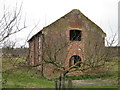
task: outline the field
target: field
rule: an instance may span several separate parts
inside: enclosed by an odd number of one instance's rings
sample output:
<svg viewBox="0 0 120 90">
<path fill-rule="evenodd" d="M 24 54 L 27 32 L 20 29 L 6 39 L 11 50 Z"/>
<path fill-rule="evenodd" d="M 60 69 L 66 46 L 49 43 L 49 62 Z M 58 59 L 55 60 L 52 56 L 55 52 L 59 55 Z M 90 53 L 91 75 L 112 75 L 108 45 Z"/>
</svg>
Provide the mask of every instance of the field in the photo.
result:
<svg viewBox="0 0 120 90">
<path fill-rule="evenodd" d="M 20 66 L 24 64 L 23 62 L 24 58 L 16 58 L 14 59 L 5 59 L 1 60 L 4 62 L 2 62 L 3 64 L 3 68 L 2 72 L 3 71 L 2 75 L 3 79 L 3 83 L 2 87 L 5 88 L 54 88 L 54 82 L 52 81 L 47 80 L 39 76 L 39 72 L 25 67 L 24 66 Z M 11 61 L 12 60 L 14 61 Z"/>
<path fill-rule="evenodd" d="M 28 70 L 22 69 L 15 69 L 17 70 L 13 70 L 15 71 L 11 73 L 10 74 L 6 73 L 3 74 L 3 79 L 6 79 L 6 83 L 4 80 L 5 84 L 3 84 L 3 88 L 54 88 L 54 82 L 43 79 L 45 78 L 40 78 L 32 75 L 35 74 L 27 71 Z"/>
<path fill-rule="evenodd" d="M 3 77 L 3 88 L 54 88 L 55 86 L 54 80 L 49 80 L 42 77 L 41 78 L 41 73 L 34 68 L 35 69 L 25 67 L 23 62 L 25 62 L 25 58 L 19 58 L 9 59 L 4 58 L 2 61 L 3 65 L 3 71 L 2 69 L 3 73 L 2 75 Z M 74 80 L 84 80 L 84 83 L 86 80 L 86 85 L 82 86 L 78 85 L 72 86 L 75 88 L 116 88 L 119 86 L 116 83 L 118 79 L 118 66 L 117 62 L 106 62 L 106 66 L 107 66 L 109 70 L 103 74 L 98 74 L 100 73 L 93 75 L 89 74 L 81 75 L 82 76 L 67 77 L 67 79 Z M 103 83 L 103 81 L 106 82 L 110 82 L 108 81 L 114 82 L 116 82 L 108 85 L 95 85 L 93 84 L 92 86 L 88 85 L 87 84 L 88 79 L 90 81 L 92 81 L 96 83 L 96 82 Z"/>
</svg>

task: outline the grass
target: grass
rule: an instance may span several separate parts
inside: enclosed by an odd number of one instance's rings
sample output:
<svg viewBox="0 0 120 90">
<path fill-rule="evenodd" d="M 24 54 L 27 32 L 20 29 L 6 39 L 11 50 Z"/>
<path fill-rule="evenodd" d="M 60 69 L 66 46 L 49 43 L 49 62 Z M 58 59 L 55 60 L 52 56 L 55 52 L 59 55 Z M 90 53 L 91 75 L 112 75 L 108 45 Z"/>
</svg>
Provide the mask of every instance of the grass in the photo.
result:
<svg viewBox="0 0 120 90">
<path fill-rule="evenodd" d="M 26 61 L 19 58 L 15 58 L 15 59 L 11 61 L 11 59 L 4 59 L 3 62 L 3 76 L 2 74 L 3 78 L 3 88 L 54 88 L 55 86 L 54 80 L 53 82 L 51 79 L 51 81 L 39 76 L 40 75 L 36 74 L 36 71 L 34 70 L 28 71 L 28 69 L 24 67 L 20 67 L 20 69 L 18 66 L 21 62 Z M 118 64 L 115 62 L 106 62 L 107 67 L 110 67 L 110 72 L 109 72 L 102 74 L 94 74 L 96 75 L 87 74 L 79 76 L 67 76 L 67 79 L 74 80 L 80 80 L 91 79 L 98 80 L 96 79 L 107 80 L 105 79 L 110 80 L 118 79 L 117 78 L 118 68 Z M 73 87 L 76 88 L 116 88 L 119 86 L 115 85 L 109 85 L 107 86 L 83 86 Z"/>
<path fill-rule="evenodd" d="M 3 88 L 54 88 L 54 82 L 53 81 L 49 81 L 41 77 L 37 77 L 33 76 L 33 73 L 29 72 L 28 73 L 26 69 L 15 69 L 17 70 L 13 70 L 15 71 L 11 73 L 3 73 L 3 79 L 7 80 L 6 81 L 4 85 L 3 83 Z"/>
<path fill-rule="evenodd" d="M 116 79 L 118 78 L 118 63 L 116 62 L 107 62 L 105 63 L 106 67 L 99 69 L 89 71 L 89 72 L 79 76 L 66 76 L 67 79 L 72 80 L 79 80 L 92 79 L 92 80 L 97 79 L 107 80 Z"/>
<path fill-rule="evenodd" d="M 12 60 L 10 59 L 4 59 L 2 63 L 3 63 L 3 68 L 2 72 L 3 70 L 2 76 L 3 80 L 3 84 L 2 87 L 5 88 L 54 88 L 54 82 L 52 81 L 50 81 L 42 77 L 41 78 L 39 74 L 41 73 L 38 74 L 37 75 L 35 70 L 29 70 L 28 68 L 24 67 L 20 67 L 18 66 L 21 61 L 21 59 L 15 59 L 17 58 L 13 59 L 12 58 L 13 62 L 9 60 Z M 17 64 L 14 64 L 15 63 Z"/>
<path fill-rule="evenodd" d="M 92 74 L 87 74 L 79 76 L 73 76 L 75 77 L 71 76 L 73 77 L 68 77 L 68 79 L 72 79 L 76 80 L 80 79 L 79 80 L 91 79 L 95 81 L 99 81 L 97 82 L 102 81 L 112 81 L 113 82 L 118 80 L 118 63 L 116 62 L 106 62 L 105 65 L 106 63 L 106 68 L 103 68 L 103 70 L 104 72 L 104 69 L 108 69 L 107 72 L 106 72 L 102 74 L 101 75 L 98 71 L 98 74 L 94 74 L 90 75 Z M 79 86 L 73 88 L 119 88 L 119 85 L 112 84 L 114 85 L 103 85 L 99 86 L 101 85 L 91 86 Z"/>
</svg>

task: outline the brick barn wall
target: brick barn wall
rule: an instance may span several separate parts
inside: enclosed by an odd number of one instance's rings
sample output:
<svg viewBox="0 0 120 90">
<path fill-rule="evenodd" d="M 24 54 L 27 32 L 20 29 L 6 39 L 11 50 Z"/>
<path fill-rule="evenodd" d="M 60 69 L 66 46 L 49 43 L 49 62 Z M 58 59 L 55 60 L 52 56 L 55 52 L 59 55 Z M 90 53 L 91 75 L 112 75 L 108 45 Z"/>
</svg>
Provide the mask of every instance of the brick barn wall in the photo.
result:
<svg viewBox="0 0 120 90">
<path fill-rule="evenodd" d="M 33 65 L 34 65 L 34 37 L 33 39 L 29 41 L 29 57 L 30 63 L 28 64 Z"/>
<path fill-rule="evenodd" d="M 44 40 L 42 38 L 42 41 L 45 41 L 48 44 L 46 45 L 43 43 L 43 47 L 42 45 L 43 50 L 39 52 L 40 51 L 38 51 L 35 53 L 40 52 L 37 54 L 37 57 L 33 57 L 35 56 L 34 53 L 31 52 L 30 56 L 32 57 L 31 59 L 33 63 L 34 60 L 38 60 L 38 55 L 41 52 L 44 53 L 44 56 L 43 56 L 45 60 L 49 60 L 48 55 L 48 53 L 46 53 L 46 46 L 48 47 L 49 54 L 53 54 L 55 49 L 55 48 L 59 48 L 66 43 L 69 45 L 62 50 L 61 51 L 57 56 L 56 54 L 56 60 L 64 65 L 64 66 L 69 67 L 70 58 L 74 55 L 76 55 L 80 56 L 81 60 L 84 61 L 86 56 L 93 52 L 95 53 L 95 51 L 90 51 L 93 50 L 93 49 L 96 44 L 94 44 L 94 41 L 99 42 L 98 44 L 101 44 L 101 42 L 103 47 L 104 43 L 104 38 L 102 38 L 102 35 L 103 33 L 98 26 L 97 26 L 78 11 L 71 11 L 71 12 L 64 16 L 48 26 L 44 28 L 43 28 L 42 32 L 44 35 Z M 49 78 L 52 78 L 57 77 L 61 74 L 53 69 L 57 68 L 56 67 L 50 64 L 44 64 L 44 75 Z M 70 41 L 70 30 L 80 30 L 82 33 L 81 41 Z M 30 45 L 31 51 L 33 50 L 34 52 L 34 46 L 36 47 L 35 49 L 38 50 L 38 41 L 38 37 L 36 34 L 36 39 L 31 40 L 31 44 Z M 78 75 L 82 73 L 80 72 L 74 72 L 69 75 Z M 36 44 L 34 45 L 34 40 Z M 88 39 L 89 37 L 89 41 Z M 85 53 L 86 52 L 88 53 Z M 37 59 L 34 59 L 35 58 Z"/>
</svg>

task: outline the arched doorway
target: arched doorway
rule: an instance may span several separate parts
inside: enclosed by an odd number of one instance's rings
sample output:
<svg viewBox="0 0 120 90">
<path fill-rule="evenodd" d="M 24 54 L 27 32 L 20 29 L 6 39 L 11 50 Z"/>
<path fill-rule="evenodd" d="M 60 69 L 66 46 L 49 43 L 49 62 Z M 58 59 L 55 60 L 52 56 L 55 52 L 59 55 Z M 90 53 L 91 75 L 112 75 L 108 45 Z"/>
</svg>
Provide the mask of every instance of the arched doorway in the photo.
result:
<svg viewBox="0 0 120 90">
<path fill-rule="evenodd" d="M 76 55 L 75 55 L 71 57 L 69 63 L 69 67 L 74 66 L 72 65 L 77 65 L 74 67 L 80 67 L 80 63 L 78 63 L 82 61 L 81 60 L 80 56 Z"/>
</svg>

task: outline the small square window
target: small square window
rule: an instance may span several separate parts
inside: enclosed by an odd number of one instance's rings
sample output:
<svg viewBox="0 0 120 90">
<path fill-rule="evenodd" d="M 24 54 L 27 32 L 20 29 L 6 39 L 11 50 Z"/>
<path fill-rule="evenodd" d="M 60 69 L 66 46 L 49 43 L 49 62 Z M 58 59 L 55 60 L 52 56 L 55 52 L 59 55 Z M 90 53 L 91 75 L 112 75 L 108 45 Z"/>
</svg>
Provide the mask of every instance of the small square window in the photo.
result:
<svg viewBox="0 0 120 90">
<path fill-rule="evenodd" d="M 70 41 L 81 41 L 81 31 L 79 30 L 70 30 Z"/>
</svg>

